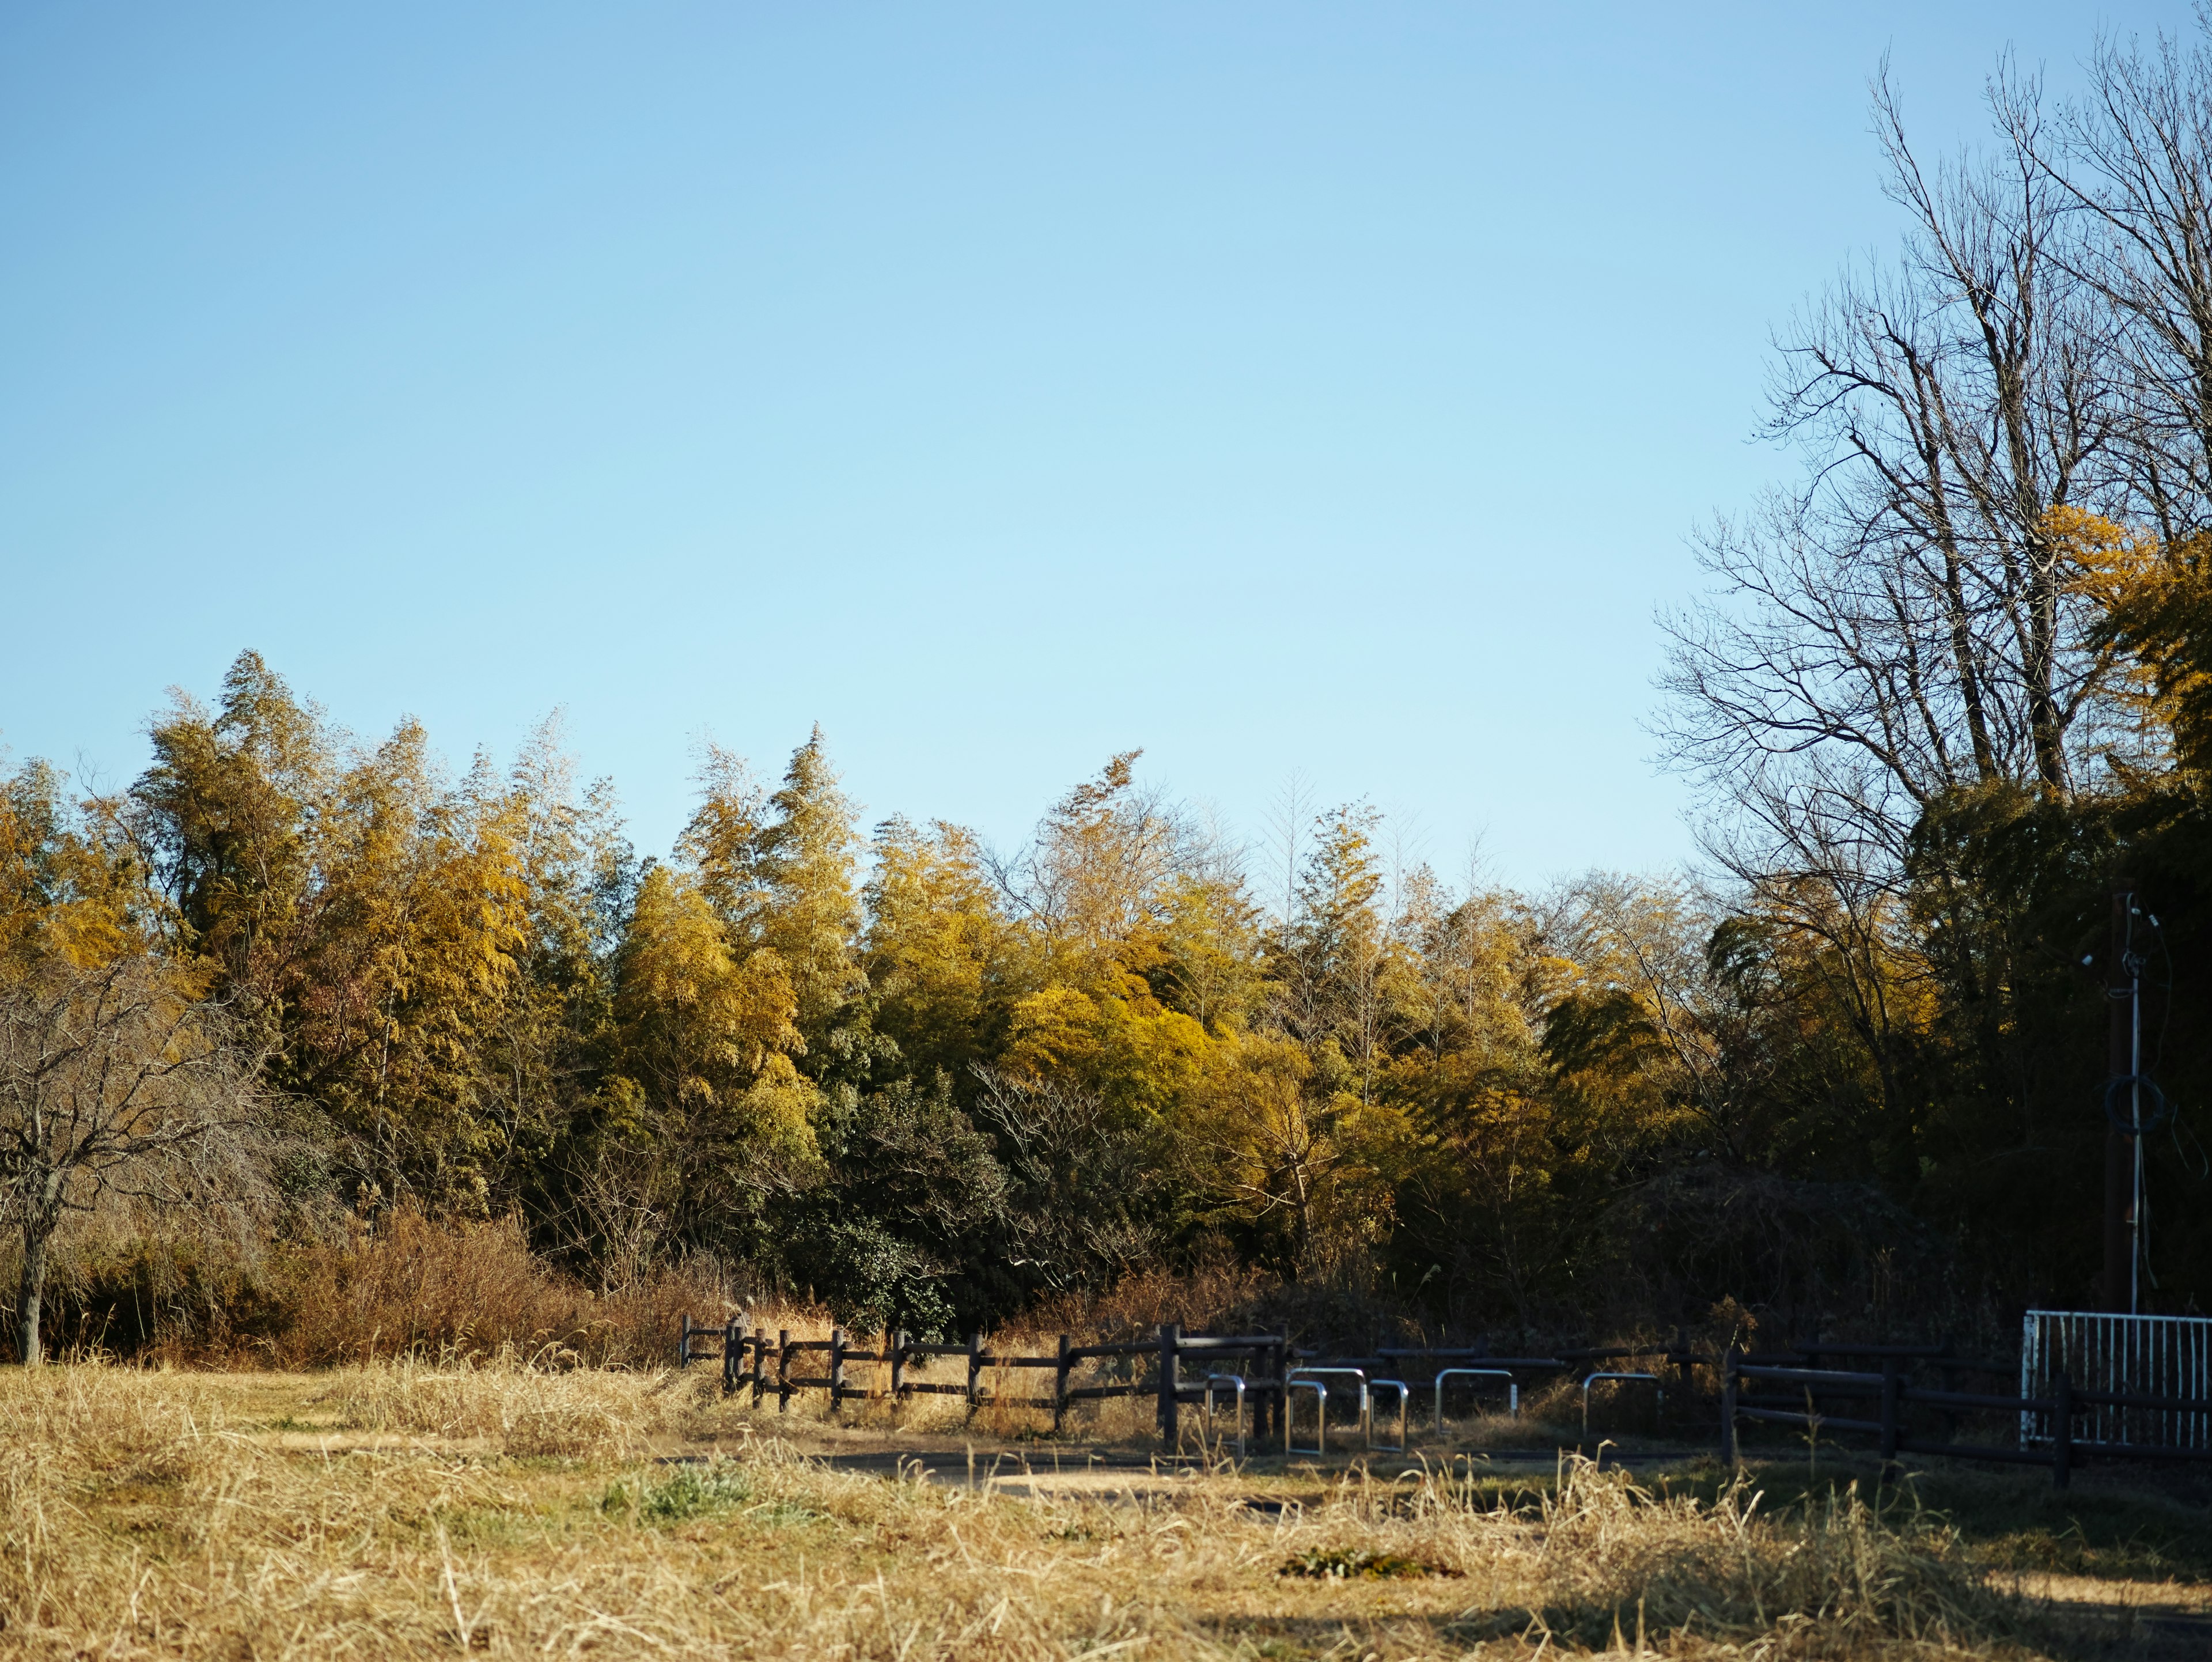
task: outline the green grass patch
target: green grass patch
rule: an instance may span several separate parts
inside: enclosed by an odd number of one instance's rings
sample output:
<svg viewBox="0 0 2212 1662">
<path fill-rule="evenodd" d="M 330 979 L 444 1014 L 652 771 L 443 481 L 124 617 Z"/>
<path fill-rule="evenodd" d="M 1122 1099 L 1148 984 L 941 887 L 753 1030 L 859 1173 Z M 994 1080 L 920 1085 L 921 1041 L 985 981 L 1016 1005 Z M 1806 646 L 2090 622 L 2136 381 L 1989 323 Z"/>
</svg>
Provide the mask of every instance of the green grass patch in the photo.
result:
<svg viewBox="0 0 2212 1662">
<path fill-rule="evenodd" d="M 680 1464 L 663 1474 L 641 1473 L 616 1480 L 606 1488 L 599 1502 L 601 1513 L 628 1516 L 636 1522 L 649 1525 L 672 1525 L 741 1506 L 753 1496 L 750 1478 L 740 1469 L 716 1464 L 705 1465 Z"/>
</svg>

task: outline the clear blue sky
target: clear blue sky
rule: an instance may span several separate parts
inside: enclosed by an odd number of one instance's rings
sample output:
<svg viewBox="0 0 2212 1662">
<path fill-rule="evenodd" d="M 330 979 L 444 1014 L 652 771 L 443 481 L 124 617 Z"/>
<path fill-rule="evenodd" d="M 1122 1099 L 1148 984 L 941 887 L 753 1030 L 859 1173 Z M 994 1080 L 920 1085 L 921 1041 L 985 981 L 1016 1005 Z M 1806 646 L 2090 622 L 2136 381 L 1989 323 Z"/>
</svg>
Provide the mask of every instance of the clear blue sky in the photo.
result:
<svg viewBox="0 0 2212 1662">
<path fill-rule="evenodd" d="M 0 33 L 0 744 L 121 783 L 143 765 L 143 721 L 172 684 L 205 696 L 248 644 L 364 735 L 416 713 L 457 763 L 563 705 L 585 769 L 617 777 L 641 849 L 664 849 L 686 812 L 691 746 L 708 731 L 773 772 L 817 719 L 868 812 L 958 819 L 1004 842 L 1114 750 L 1144 746 L 1150 775 L 1253 829 L 1293 767 L 1328 800 L 1363 795 L 1413 821 L 1448 872 L 1479 831 L 1498 877 L 1527 884 L 1592 865 L 1659 867 L 1687 852 L 1681 788 L 1650 765 L 1656 610 L 1695 587 L 1686 531 L 1790 466 L 1751 442 L 1768 329 L 1848 253 L 1890 237 L 1865 116 L 1865 82 L 1886 48 L 1922 141 L 1940 150 L 1975 128 L 1981 82 L 2004 46 L 2070 85 L 2099 14 L 2043 4 L 1651 5 L 113 5 L 13 0 Z M 2107 9 L 2120 30 L 2186 23 L 2172 3 Z"/>
</svg>

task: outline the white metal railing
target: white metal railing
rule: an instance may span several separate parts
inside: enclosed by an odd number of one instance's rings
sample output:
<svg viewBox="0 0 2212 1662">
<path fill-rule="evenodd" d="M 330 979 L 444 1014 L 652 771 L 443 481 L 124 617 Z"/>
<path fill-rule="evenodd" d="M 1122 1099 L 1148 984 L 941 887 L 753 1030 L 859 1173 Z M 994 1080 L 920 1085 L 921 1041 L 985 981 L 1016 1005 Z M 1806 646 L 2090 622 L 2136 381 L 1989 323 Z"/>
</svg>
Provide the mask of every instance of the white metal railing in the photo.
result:
<svg viewBox="0 0 2212 1662">
<path fill-rule="evenodd" d="M 1299 1379 L 1293 1374 L 1285 1378 L 1283 1403 L 1284 1448 L 1285 1455 L 1308 1454 L 1324 1455 L 1326 1451 L 1326 1420 L 1328 1393 L 1327 1385 L 1319 1379 Z M 1301 1390 L 1312 1391 L 1316 1400 L 1316 1442 L 1310 1449 L 1302 1448 L 1295 1444 L 1293 1432 L 1294 1393 Z"/>
<path fill-rule="evenodd" d="M 2024 1317 L 2020 1395 L 2026 1398 L 2046 1397 L 2063 1369 L 2076 1390 L 2191 1398 L 2212 1397 L 2212 1318 L 2151 1316 L 2032 1310 Z M 2118 1407 L 2084 1403 L 2075 1409 L 2073 1434 L 2077 1440 L 2154 1447 L 2212 1448 L 2212 1414 L 2199 1411 Z M 2020 1415 L 2022 1445 L 2050 1442 L 2049 1415 L 2028 1410 Z"/>
<path fill-rule="evenodd" d="M 1349 1366 L 1293 1367 L 1286 1374 L 1286 1384 L 1317 1383 L 1328 1377 L 1350 1378 L 1358 1383 L 1357 1415 L 1363 1440 L 1371 1442 L 1370 1398 L 1369 1381 L 1364 1369 Z"/>
<path fill-rule="evenodd" d="M 1367 1428 L 1367 1447 L 1371 1450 L 1403 1453 L 1409 1451 L 1408 1428 L 1409 1389 L 1403 1381 L 1379 1378 L 1367 1383 L 1371 1391 L 1393 1391 L 1396 1393 L 1397 1425 L 1397 1441 L 1394 1444 L 1378 1444 L 1376 1440 L 1371 1396 Z"/>
<path fill-rule="evenodd" d="M 1247 1454 L 1245 1405 L 1247 1385 L 1241 1375 L 1216 1373 L 1206 1377 L 1203 1395 L 1205 1422 L 1207 1431 L 1211 1433 L 1213 1426 L 1215 1394 L 1218 1389 L 1233 1390 L 1235 1403 L 1235 1429 L 1237 1458 L 1245 1458 Z"/>
<path fill-rule="evenodd" d="M 1443 1429 L 1445 1381 L 1460 1377 L 1470 1379 L 1485 1378 L 1501 1379 L 1506 1381 L 1510 1415 L 1518 1418 L 1518 1390 L 1515 1377 L 1509 1370 L 1473 1367 L 1455 1367 L 1437 1371 L 1433 1382 L 1436 1433 L 1441 1436 Z"/>
</svg>

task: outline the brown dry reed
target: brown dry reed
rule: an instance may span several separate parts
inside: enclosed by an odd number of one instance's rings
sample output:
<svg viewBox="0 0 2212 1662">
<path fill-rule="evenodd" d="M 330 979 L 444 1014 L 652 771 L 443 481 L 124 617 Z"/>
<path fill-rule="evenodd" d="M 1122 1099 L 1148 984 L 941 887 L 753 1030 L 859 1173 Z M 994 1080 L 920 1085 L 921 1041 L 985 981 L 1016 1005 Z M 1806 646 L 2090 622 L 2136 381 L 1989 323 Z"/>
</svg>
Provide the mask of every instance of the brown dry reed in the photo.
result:
<svg viewBox="0 0 2212 1662">
<path fill-rule="evenodd" d="M 586 1286 L 532 1252 L 516 1219 L 431 1221 L 403 1207 L 368 1223 L 349 1219 L 326 1239 L 248 1242 L 148 1234 L 136 1219 L 100 1220 L 110 1227 L 78 1230 L 60 1256 L 52 1286 L 50 1333 L 58 1355 L 109 1355 L 193 1367 L 303 1368 L 408 1355 L 489 1356 L 505 1348 L 592 1366 L 660 1366 L 670 1359 L 682 1315 L 718 1319 L 728 1304 L 717 1265 L 700 1259 L 664 1265 L 635 1284 L 603 1290 Z M 0 1279 L 11 1284 L 15 1262 L 0 1245 Z"/>
<path fill-rule="evenodd" d="M 691 1262 L 666 1267 L 641 1282 L 601 1293 L 567 1276 L 532 1253 L 517 1220 L 435 1222 L 402 1209 L 382 1220 L 375 1231 L 343 1244 L 293 1250 L 276 1271 L 286 1313 L 282 1329 L 258 1349 L 262 1364 L 299 1368 L 407 1355 L 486 1356 L 504 1350 L 605 1365 L 659 1366 L 669 1360 L 682 1315 L 720 1319 L 725 1301 L 711 1266 Z"/>
<path fill-rule="evenodd" d="M 710 1373 L 552 1372 L 511 1355 L 480 1366 L 375 1362 L 305 1379 L 64 1365 L 0 1379 L 0 1651 L 30 1657 L 660 1656 L 884 1659 L 1532 1656 L 1547 1652 L 1821 1659 L 2026 1653 L 2014 1604 L 1976 1574 L 1947 1531 L 1913 1513 L 1881 1516 L 1854 1492 L 1809 1511 L 1774 1518 L 1742 1487 L 1711 1503 L 1649 1490 L 1577 1461 L 1540 1501 L 1507 1505 L 1471 1465 L 1322 1474 L 1100 1475 L 972 1489 L 956 1455 L 939 1482 L 835 1470 L 774 1434 L 775 1420 L 721 1400 Z"/>
</svg>

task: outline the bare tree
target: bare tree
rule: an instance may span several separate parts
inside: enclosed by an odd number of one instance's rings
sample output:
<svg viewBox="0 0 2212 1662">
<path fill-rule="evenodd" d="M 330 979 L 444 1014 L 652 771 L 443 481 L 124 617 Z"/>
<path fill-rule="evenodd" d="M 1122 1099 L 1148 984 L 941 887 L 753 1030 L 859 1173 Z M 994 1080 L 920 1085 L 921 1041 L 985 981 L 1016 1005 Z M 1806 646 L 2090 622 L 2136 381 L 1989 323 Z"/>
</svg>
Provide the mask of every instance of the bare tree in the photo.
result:
<svg viewBox="0 0 2212 1662">
<path fill-rule="evenodd" d="M 2046 136 L 2017 99 L 2000 107 L 2016 148 L 2034 152 L 2052 184 L 2077 210 L 2081 232 L 2064 248 L 2070 269 L 2112 314 L 2131 409 L 2130 470 L 2137 500 L 2169 545 L 2212 521 L 2212 41 L 2206 39 L 2207 12 L 2199 9 L 2199 38 L 2191 45 L 2162 34 L 2148 52 L 2132 40 L 2100 39 L 2089 63 L 2087 92 Z"/>
<path fill-rule="evenodd" d="M 88 970 L 54 959 L 0 986 L 0 1216 L 20 1229 L 22 1255 L 16 1306 L 15 1354 L 27 1366 L 42 1360 L 40 1319 L 52 1243 L 66 1215 L 91 1210 L 105 1194 L 186 1204 L 229 1199 L 252 1178 L 253 1059 L 240 1052 L 224 1012 L 185 995 L 172 969 L 133 954 Z"/>
<path fill-rule="evenodd" d="M 2076 784 L 2110 663 L 2090 642 L 2068 509 L 2125 511 L 2126 472 L 2115 453 L 2120 408 L 2107 315 L 2062 250 L 2071 198 L 2041 161 L 2035 88 L 2002 75 L 1990 93 L 2006 143 L 1992 155 L 1928 169 L 1913 154 L 1887 80 L 1876 82 L 1874 106 L 1893 198 L 1908 219 L 1895 265 L 1849 273 L 1778 342 L 1769 433 L 1802 447 L 1809 466 L 1803 488 L 1772 496 L 1748 522 L 1721 525 L 1704 539 L 1702 558 L 1721 591 L 1711 602 L 1666 622 L 1674 642 L 1662 686 L 1674 697 L 1662 732 L 1673 761 L 1744 813 L 1716 850 L 1744 876 L 1802 870 L 1841 854 L 1852 874 L 1893 873 L 1918 813 L 1944 791 L 2002 780 L 2052 793 Z"/>
<path fill-rule="evenodd" d="M 1103 1284 L 1156 1257 L 1163 1241 L 1157 1215 L 1163 1187 L 1158 1161 L 1142 1138 L 1116 1125 L 1097 1093 L 1051 1082 L 1033 1083 L 979 1065 L 975 1073 L 982 1088 L 976 1116 L 996 1136 L 1006 1187 L 999 1199 L 1012 1266 L 1029 1269 L 1054 1291 Z"/>
</svg>

